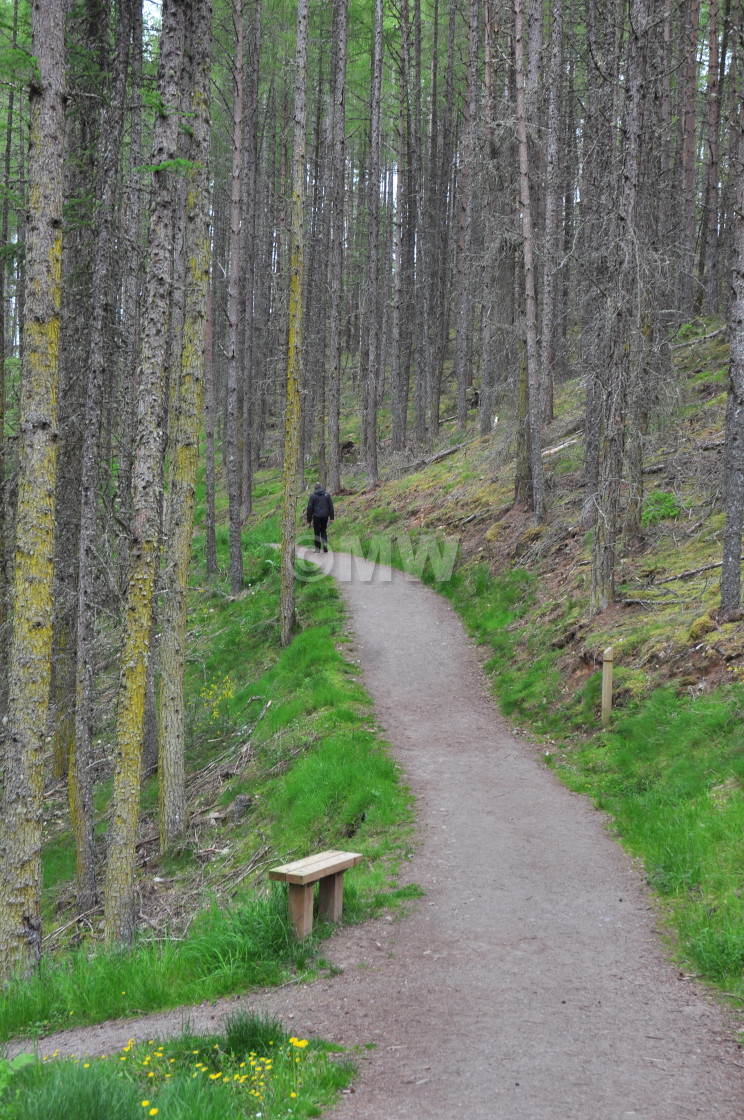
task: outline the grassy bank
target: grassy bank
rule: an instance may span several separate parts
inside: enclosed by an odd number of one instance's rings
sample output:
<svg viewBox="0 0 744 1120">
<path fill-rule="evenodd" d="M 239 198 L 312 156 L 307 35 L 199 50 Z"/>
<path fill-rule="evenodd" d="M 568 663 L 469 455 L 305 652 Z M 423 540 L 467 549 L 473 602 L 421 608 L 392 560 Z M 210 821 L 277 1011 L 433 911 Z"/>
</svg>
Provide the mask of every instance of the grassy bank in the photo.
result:
<svg viewBox="0 0 744 1120">
<path fill-rule="evenodd" d="M 358 667 L 343 657 L 345 617 L 338 593 L 332 581 L 298 584 L 299 633 L 290 648 L 279 649 L 278 556 L 271 544 L 278 532 L 273 518 L 265 518 L 245 538 L 246 590 L 233 599 L 224 580 L 206 581 L 203 568 L 203 542 L 197 537 L 191 589 L 187 677 L 189 829 L 178 847 L 160 854 L 157 847 L 157 779 L 148 780 L 142 792 L 141 897 L 148 923 L 131 950 L 110 952 L 98 944 L 98 922 L 63 922 L 56 949 L 46 954 L 38 975 L 10 986 L 0 1004 L 0 1039 L 163 1009 L 235 993 L 322 968 L 316 953 L 327 930 L 320 926 L 311 939 L 298 945 L 288 926 L 284 888 L 267 884 L 266 868 L 326 847 L 352 847 L 365 855 L 364 863 L 346 875 L 345 920 L 354 921 L 411 895 L 411 889 L 398 891 L 395 873 L 410 844 L 411 800 L 373 724 L 371 705 L 357 679 Z M 71 903 L 72 840 L 62 811 L 45 849 L 45 913 L 59 917 Z M 97 791 L 99 846 L 103 859 L 109 782 L 104 777 Z M 221 556 L 227 548 L 227 532 L 219 534 Z"/>
</svg>

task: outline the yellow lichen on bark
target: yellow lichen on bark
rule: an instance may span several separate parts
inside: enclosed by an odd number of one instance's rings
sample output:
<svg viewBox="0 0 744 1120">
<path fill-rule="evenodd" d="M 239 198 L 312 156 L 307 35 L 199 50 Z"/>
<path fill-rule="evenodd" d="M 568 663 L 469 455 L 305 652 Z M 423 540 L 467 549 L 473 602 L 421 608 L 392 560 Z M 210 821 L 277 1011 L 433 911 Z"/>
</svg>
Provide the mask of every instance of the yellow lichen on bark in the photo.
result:
<svg viewBox="0 0 744 1120">
<path fill-rule="evenodd" d="M 135 921 L 133 883 L 139 809 L 141 757 L 150 620 L 158 553 L 157 541 L 149 540 L 141 543 L 132 559 L 128 594 L 125 638 L 122 653 L 119 701 L 117 709 L 115 778 L 112 804 L 114 808 L 109 824 L 108 841 L 109 852 L 106 873 L 104 927 L 107 940 L 126 942 L 131 939 Z"/>
<path fill-rule="evenodd" d="M 161 849 L 179 838 L 186 825 L 183 682 L 187 634 L 187 591 L 191 556 L 200 428 L 203 405 L 207 307 L 210 263 L 208 158 L 210 135 L 210 108 L 211 8 L 208 0 L 202 0 L 194 6 L 191 100 L 192 133 L 189 150 L 190 162 L 187 197 L 185 300 L 177 411 L 172 421 L 173 449 L 170 474 L 165 589 L 162 620 L 160 697 L 159 712 L 159 817 Z"/>
<path fill-rule="evenodd" d="M 19 461 L 13 596 L 13 623 L 8 674 L 8 712 L 3 744 L 3 796 L 0 823 L 0 972 L 5 976 L 37 966 L 41 953 L 41 852 L 43 809 L 43 758 L 45 750 L 52 650 L 54 533 L 57 450 L 57 384 L 62 235 L 64 80 L 64 0 L 46 0 L 44 5 L 32 4 L 32 45 L 37 63 L 40 82 L 32 88 L 29 156 L 28 230 L 26 244 L 26 296 L 23 327 L 24 338 L 19 431 Z"/>
<path fill-rule="evenodd" d="M 288 345 L 284 450 L 280 591 L 281 643 L 286 646 L 291 640 L 295 624 L 295 582 L 294 560 L 296 537 L 296 510 L 301 421 L 300 390 L 302 375 L 302 312 L 304 280 L 304 205 L 308 6 L 307 0 L 298 0 L 295 66 L 295 97 L 294 110 L 290 273 L 288 319 Z"/>
</svg>

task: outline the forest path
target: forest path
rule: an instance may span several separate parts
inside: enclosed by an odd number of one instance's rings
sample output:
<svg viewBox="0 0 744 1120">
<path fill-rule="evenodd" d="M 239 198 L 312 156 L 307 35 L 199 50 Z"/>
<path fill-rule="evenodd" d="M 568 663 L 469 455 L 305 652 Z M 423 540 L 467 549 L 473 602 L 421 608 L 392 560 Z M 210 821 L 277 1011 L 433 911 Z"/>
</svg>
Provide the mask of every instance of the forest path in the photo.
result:
<svg viewBox="0 0 744 1120">
<path fill-rule="evenodd" d="M 322 1036 L 352 1046 L 376 1045 L 363 1053 L 355 1092 L 345 1092 L 332 1114 L 335 1120 L 489 1120 L 684 1120 L 688 1117 L 744 1120 L 744 1061 L 734 1041 L 729 1017 L 665 959 L 654 926 L 654 911 L 637 867 L 606 833 L 604 818 L 541 765 L 532 748 L 511 734 L 489 696 L 475 650 L 449 604 L 411 577 L 340 554 L 318 559 L 338 579 L 350 611 L 355 651 L 384 733 L 417 800 L 418 841 L 404 876 L 427 891 L 403 920 L 381 919 L 341 930 L 324 946 L 324 955 L 344 972 L 311 984 L 268 990 L 235 1000 L 71 1032 L 43 1041 L 43 1053 L 59 1045 L 62 1053 L 107 1053 L 130 1038 L 168 1037 L 186 1020 L 194 1030 L 211 1029 L 238 1006 L 280 1015 L 295 1034 Z"/>
</svg>

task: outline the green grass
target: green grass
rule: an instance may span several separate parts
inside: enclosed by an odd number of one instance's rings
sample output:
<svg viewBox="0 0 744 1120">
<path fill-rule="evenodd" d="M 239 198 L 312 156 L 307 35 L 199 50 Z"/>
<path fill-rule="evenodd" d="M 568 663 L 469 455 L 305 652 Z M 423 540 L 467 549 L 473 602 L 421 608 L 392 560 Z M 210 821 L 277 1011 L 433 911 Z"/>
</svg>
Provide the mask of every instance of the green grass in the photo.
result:
<svg viewBox="0 0 744 1120">
<path fill-rule="evenodd" d="M 201 1001 L 244 990 L 253 985 L 278 983 L 308 965 L 310 945 L 297 943 L 288 927 L 285 898 L 278 889 L 263 897 L 250 897 L 228 910 L 216 907 L 202 911 L 192 924 L 186 941 L 144 941 L 125 951 L 87 950 L 69 951 L 60 963 L 45 957 L 38 974 L 9 986 L 0 1005 L 0 1038 L 6 1039 L 27 1031 L 42 1034 L 61 1026 L 79 1025 Z"/>
<path fill-rule="evenodd" d="M 744 724 L 744 686 L 737 684 L 700 699 L 677 695 L 671 688 L 657 689 L 647 699 L 616 715 L 612 730 L 596 736 L 567 757 L 558 771 L 573 788 L 592 796 L 596 804 L 612 815 L 618 834 L 629 849 L 644 860 L 649 881 L 665 901 L 671 929 L 676 933 L 678 954 L 694 971 L 744 997 Z"/>
<path fill-rule="evenodd" d="M 335 1061 L 327 1044 L 287 1036 L 279 1023 L 242 1013 L 230 1017 L 221 1035 L 198 1036 L 187 1033 L 167 1043 L 127 1044 L 121 1052 L 103 1059 L 61 1060 L 51 1056 L 13 1068 L 4 1062 L 7 1086 L 0 1077 L 0 1118 L 6 1120 L 136 1120 L 156 1116 L 166 1120 L 242 1120 L 251 1116 L 272 1120 L 281 1116 L 318 1117 L 356 1072 L 349 1060 Z"/>
</svg>

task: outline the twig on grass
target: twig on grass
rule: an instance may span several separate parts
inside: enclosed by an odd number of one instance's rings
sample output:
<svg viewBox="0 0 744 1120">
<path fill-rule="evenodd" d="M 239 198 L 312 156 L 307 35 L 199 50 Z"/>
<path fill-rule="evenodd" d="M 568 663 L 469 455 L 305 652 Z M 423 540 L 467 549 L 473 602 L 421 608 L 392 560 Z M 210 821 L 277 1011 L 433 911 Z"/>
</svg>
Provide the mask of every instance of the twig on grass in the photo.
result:
<svg viewBox="0 0 744 1120">
<path fill-rule="evenodd" d="M 58 936 L 70 928 L 90 915 L 98 912 L 102 912 L 103 906 L 99 904 L 82 913 L 77 915 L 71 920 L 44 936 L 42 940 L 42 944 Z"/>
</svg>

